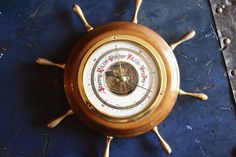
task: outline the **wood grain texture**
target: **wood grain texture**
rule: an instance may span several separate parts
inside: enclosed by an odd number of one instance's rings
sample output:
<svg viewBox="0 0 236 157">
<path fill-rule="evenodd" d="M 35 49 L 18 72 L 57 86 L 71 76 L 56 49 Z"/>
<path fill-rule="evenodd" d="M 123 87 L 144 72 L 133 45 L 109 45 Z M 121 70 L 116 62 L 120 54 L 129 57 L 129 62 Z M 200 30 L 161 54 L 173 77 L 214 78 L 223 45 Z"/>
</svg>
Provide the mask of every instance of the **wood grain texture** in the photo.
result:
<svg viewBox="0 0 236 157">
<path fill-rule="evenodd" d="M 178 95 L 179 87 L 179 71 L 178 67 L 177 62 L 173 53 L 168 44 L 156 33 L 148 28 L 144 26 L 135 24 L 128 22 L 116 22 L 114 23 L 110 23 L 100 27 L 96 28 L 92 31 L 88 33 L 80 40 L 72 51 L 70 56 L 66 64 L 64 82 L 66 94 L 70 104 L 72 108 L 75 112 L 78 117 L 87 125 L 92 128 L 106 135 L 117 137 L 127 137 L 139 135 L 144 133 L 150 130 L 164 120 L 171 110 L 172 109 Z M 167 83 L 166 90 L 164 94 L 164 97 L 161 102 L 154 111 L 151 112 L 144 117 L 136 121 L 131 122 L 127 123 L 116 123 L 112 122 L 102 119 L 91 112 L 91 111 L 87 106 L 86 102 L 84 102 L 77 85 L 78 79 L 77 77 L 80 64 L 84 56 L 93 45 L 105 38 L 115 35 L 123 35 L 121 34 L 134 36 L 142 39 L 146 41 L 152 45 L 159 53 L 164 63 L 166 69 L 167 77 Z"/>
</svg>

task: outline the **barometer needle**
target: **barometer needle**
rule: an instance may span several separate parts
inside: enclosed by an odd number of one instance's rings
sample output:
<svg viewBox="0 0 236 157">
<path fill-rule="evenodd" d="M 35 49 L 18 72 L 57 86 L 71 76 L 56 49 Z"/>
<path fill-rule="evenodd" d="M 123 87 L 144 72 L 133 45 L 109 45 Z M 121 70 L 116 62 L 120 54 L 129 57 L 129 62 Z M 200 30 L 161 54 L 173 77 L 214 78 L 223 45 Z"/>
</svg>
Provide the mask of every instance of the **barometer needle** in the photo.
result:
<svg viewBox="0 0 236 157">
<path fill-rule="evenodd" d="M 151 90 L 139 85 L 136 85 L 141 88 L 152 92 L 152 90 Z"/>
<path fill-rule="evenodd" d="M 120 59 L 119 60 L 119 65 L 120 75 L 122 75 L 122 67 Z"/>
<path fill-rule="evenodd" d="M 121 56 L 117 48 L 117 45 L 116 48 L 115 46 L 118 57 L 119 61 L 118 59 L 119 67 L 120 76 L 121 76 L 125 75 L 123 73 L 124 70 L 121 63 Z"/>
<path fill-rule="evenodd" d="M 107 77 L 111 76 L 114 77 L 118 77 L 116 76 L 115 76 L 113 71 L 106 71 L 105 73 Z"/>
</svg>

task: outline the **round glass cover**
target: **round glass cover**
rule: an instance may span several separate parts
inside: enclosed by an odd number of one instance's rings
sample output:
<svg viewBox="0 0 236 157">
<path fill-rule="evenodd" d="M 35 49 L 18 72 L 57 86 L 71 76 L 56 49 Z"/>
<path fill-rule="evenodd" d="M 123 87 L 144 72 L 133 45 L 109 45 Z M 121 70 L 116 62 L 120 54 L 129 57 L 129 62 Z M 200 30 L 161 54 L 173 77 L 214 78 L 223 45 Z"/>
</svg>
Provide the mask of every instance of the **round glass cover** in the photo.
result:
<svg viewBox="0 0 236 157">
<path fill-rule="evenodd" d="M 142 46 L 136 43 L 131 41 L 119 40 L 114 41 L 108 42 L 99 47 L 91 54 L 86 63 L 84 68 L 83 75 L 83 84 L 85 93 L 92 106 L 96 108 L 98 111 L 107 116 L 118 118 L 126 118 L 140 113 L 150 106 L 150 105 L 156 98 L 158 94 L 159 84 L 160 83 L 157 64 L 156 62 L 150 54 L 152 54 Z"/>
</svg>

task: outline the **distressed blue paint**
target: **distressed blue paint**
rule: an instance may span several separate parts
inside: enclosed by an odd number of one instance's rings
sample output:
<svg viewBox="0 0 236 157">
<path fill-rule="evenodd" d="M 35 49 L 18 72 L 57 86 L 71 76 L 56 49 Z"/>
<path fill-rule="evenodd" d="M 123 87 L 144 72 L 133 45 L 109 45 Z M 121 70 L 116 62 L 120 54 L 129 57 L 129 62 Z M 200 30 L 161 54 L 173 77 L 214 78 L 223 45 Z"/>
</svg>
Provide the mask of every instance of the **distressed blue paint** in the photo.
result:
<svg viewBox="0 0 236 157">
<path fill-rule="evenodd" d="M 93 25 L 100 25 L 107 22 L 123 20 L 128 21 L 132 15 L 134 0 L 104 0 L 100 1 L 94 0 L 86 1 L 38 0 L 32 1 L 0 0 L 0 55 L 0 99 L 0 157 L 56 157 L 70 157 L 83 156 L 88 157 L 101 156 L 104 146 L 103 136 L 87 128 L 74 117 L 68 118 L 59 126 L 52 130 L 47 129 L 45 124 L 52 118 L 65 112 L 67 107 L 67 103 L 63 89 L 63 74 L 60 70 L 36 65 L 33 61 L 38 57 L 45 57 L 58 62 L 64 62 L 73 46 L 85 31 L 84 27 L 81 22 L 71 9 L 72 3 L 79 3 L 83 9 L 88 20 Z M 160 125 L 159 130 L 172 147 L 174 157 L 197 157 L 206 156 L 213 157 L 231 156 L 236 143 L 236 128 L 235 117 L 232 109 L 233 103 L 227 78 L 225 72 L 224 65 L 216 35 L 213 27 L 213 23 L 209 5 L 207 0 L 144 0 L 139 16 L 140 23 L 157 31 L 170 43 L 188 31 L 194 29 L 198 33 L 194 39 L 183 44 L 176 49 L 177 57 L 181 71 L 181 88 L 191 91 L 202 88 L 207 85 L 215 87 L 203 91 L 209 95 L 209 101 L 203 102 L 184 97 L 179 98 L 173 110 L 166 120 Z M 124 156 L 131 157 L 147 157 L 165 156 L 152 132 L 141 136 L 128 139 L 116 139 L 112 141 L 111 152 L 112 157 Z M 207 66 L 207 64 L 211 59 L 215 60 Z"/>
</svg>

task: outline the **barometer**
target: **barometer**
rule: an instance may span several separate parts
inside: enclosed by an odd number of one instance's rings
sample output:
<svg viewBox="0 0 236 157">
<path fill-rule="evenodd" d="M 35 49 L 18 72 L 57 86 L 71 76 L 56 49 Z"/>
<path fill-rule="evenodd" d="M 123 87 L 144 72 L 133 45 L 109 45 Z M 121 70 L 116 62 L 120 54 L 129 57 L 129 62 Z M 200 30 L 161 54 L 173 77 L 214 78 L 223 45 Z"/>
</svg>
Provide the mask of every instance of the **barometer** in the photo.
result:
<svg viewBox="0 0 236 157">
<path fill-rule="evenodd" d="M 171 153 L 171 148 L 159 134 L 157 126 L 165 119 L 172 109 L 177 99 L 178 95 L 185 95 L 194 97 L 203 100 L 207 100 L 207 95 L 200 93 L 192 93 L 186 92 L 180 89 L 180 77 L 178 65 L 175 57 L 173 51 L 177 45 L 191 38 L 195 35 L 194 31 L 189 32 L 176 42 L 172 44 L 168 45 L 164 39 L 158 34 L 152 30 L 142 25 L 138 24 L 137 16 L 142 0 L 136 0 L 136 4 L 131 22 L 113 22 L 94 28 L 87 22 L 82 11 L 79 6 L 75 4 L 72 8 L 81 19 L 87 29 L 87 33 L 77 42 L 65 64 L 61 64 L 50 61 L 44 58 L 38 58 L 36 62 L 43 65 L 49 65 L 64 69 L 64 87 L 67 98 L 71 108 L 63 115 L 49 122 L 47 127 L 53 128 L 61 122 L 66 116 L 75 114 L 87 126 L 98 131 L 106 136 L 106 147 L 104 151 L 103 157 L 108 157 L 110 144 L 114 137 L 130 137 L 140 135 L 152 130 L 158 138 L 163 149 L 167 153 Z"/>
</svg>

